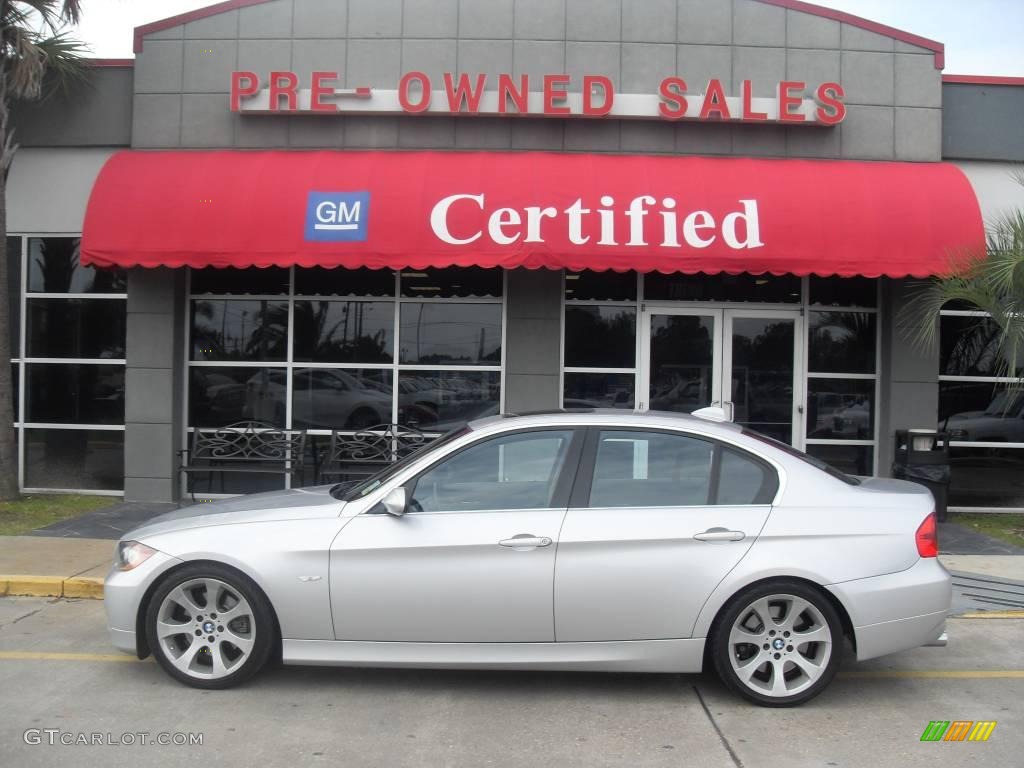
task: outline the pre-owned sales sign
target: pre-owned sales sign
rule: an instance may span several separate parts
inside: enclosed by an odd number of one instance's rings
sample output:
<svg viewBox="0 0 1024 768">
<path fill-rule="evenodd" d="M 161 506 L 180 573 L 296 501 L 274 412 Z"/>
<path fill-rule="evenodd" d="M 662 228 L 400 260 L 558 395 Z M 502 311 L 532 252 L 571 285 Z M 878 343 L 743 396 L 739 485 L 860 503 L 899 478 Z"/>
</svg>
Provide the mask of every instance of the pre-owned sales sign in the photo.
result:
<svg viewBox="0 0 1024 768">
<path fill-rule="evenodd" d="M 568 74 L 548 74 L 541 77 L 445 73 L 439 84 L 419 70 L 404 74 L 392 90 L 362 86 L 339 88 L 341 77 L 337 71 L 314 71 L 301 78 L 310 87 L 300 87 L 300 74 L 292 71 L 273 71 L 264 77 L 253 71 L 233 71 L 230 90 L 230 110 L 246 114 L 299 113 L 317 115 L 345 113 L 380 114 L 396 113 L 494 116 L 565 117 L 760 122 L 829 126 L 840 123 L 846 115 L 843 87 L 835 82 L 812 84 L 802 81 L 780 81 L 774 85 L 771 97 L 755 96 L 752 80 L 741 80 L 738 94 L 730 94 L 717 77 L 698 83 L 673 74 L 662 80 L 657 94 L 617 93 L 610 78 L 602 75 L 584 75 L 580 93 L 568 91 L 573 80 Z"/>
</svg>

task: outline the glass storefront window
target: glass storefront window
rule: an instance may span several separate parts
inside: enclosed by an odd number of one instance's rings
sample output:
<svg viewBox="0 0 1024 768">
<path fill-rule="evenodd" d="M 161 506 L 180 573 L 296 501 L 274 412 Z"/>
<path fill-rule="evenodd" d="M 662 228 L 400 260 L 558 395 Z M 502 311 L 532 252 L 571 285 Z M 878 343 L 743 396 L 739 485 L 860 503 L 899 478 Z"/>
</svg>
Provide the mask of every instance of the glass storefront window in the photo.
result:
<svg viewBox="0 0 1024 768">
<path fill-rule="evenodd" d="M 939 385 L 939 427 L 950 434 L 950 440 L 959 441 L 1013 443 L 1024 443 L 1024 391 L 1009 388 L 1004 384 L 985 382 L 942 381 Z"/>
<path fill-rule="evenodd" d="M 221 361 L 283 361 L 287 354 L 288 304 L 283 301 L 251 300 L 197 300 L 192 302 L 192 360 Z"/>
<path fill-rule="evenodd" d="M 302 429 L 343 429 L 356 431 L 390 422 L 393 408 L 392 371 L 377 369 L 334 369 L 300 368 L 293 371 L 292 408 L 292 427 Z"/>
<path fill-rule="evenodd" d="M 635 404 L 635 375 L 631 373 L 609 373 L 599 372 L 575 373 L 565 372 L 564 377 L 564 387 L 563 408 L 614 408 L 633 409 Z"/>
<path fill-rule="evenodd" d="M 82 293 L 86 294 L 109 293 L 124 293 L 126 289 L 126 273 L 122 270 L 98 269 L 80 264 L 79 259 L 80 238 L 51 237 L 47 238 L 30 238 L 27 257 L 28 269 L 28 292 L 33 293 Z"/>
<path fill-rule="evenodd" d="M 808 313 L 809 335 L 809 353 L 808 370 L 813 373 L 875 373 L 876 362 L 877 316 L 873 313 L 812 311 Z"/>
<path fill-rule="evenodd" d="M 835 468 L 847 474 L 859 476 L 868 476 L 872 475 L 874 447 L 864 445 L 822 444 L 812 444 L 807 446 L 806 453 L 823 461 Z"/>
<path fill-rule="evenodd" d="M 401 340 L 400 363 L 428 365 L 499 365 L 501 361 L 501 304 L 477 304 L 408 302 L 401 305 Z"/>
<path fill-rule="evenodd" d="M 443 432 L 466 421 L 499 412 L 501 402 L 503 321 L 502 270 L 452 268 L 419 272 L 358 269 L 285 269 L 258 287 L 248 287 L 247 271 L 192 271 L 190 359 L 188 365 L 188 427 L 208 429 L 253 419 L 284 428 L 311 430 L 307 438 L 309 467 L 290 484 L 315 483 L 317 453 L 327 448 L 331 430 L 356 431 L 381 424 L 400 423 L 432 433 Z M 270 476 L 219 477 L 215 472 L 208 488 L 200 476 L 195 488 L 201 493 L 239 493 L 284 486 L 284 480 Z M 209 295 L 217 291 L 243 294 L 235 297 Z M 245 298 L 258 290 L 269 294 L 261 298 Z M 403 296 L 394 296 L 400 279 Z"/>
<path fill-rule="evenodd" d="M 315 267 L 295 270 L 295 294 L 301 296 L 356 296 L 389 297 L 394 296 L 395 288 L 395 273 L 389 270 L 361 268 L 352 270 L 339 268 L 333 269 Z"/>
<path fill-rule="evenodd" d="M 948 503 L 952 506 L 987 507 L 1024 507 L 1024 447 L 1014 448 L 964 448 L 954 446 L 951 450 L 951 466 L 952 472 Z"/>
<path fill-rule="evenodd" d="M 446 432 L 471 420 L 498 414 L 500 409 L 500 397 L 501 375 L 499 371 L 484 371 L 417 370 L 399 372 L 398 383 L 399 396 L 398 423 L 431 432 Z"/>
<path fill-rule="evenodd" d="M 873 308 L 877 307 L 878 285 L 878 280 L 864 277 L 820 277 L 813 275 L 809 277 L 809 298 L 811 306 L 858 307 Z"/>
<path fill-rule="evenodd" d="M 217 268 L 191 269 L 191 294 L 196 295 L 286 295 L 289 289 L 289 269 L 277 267 L 236 269 L 232 268 Z"/>
<path fill-rule="evenodd" d="M 27 302 L 26 356 L 36 358 L 73 358 L 124 359 L 126 336 L 125 302 L 106 299 L 83 299 L 29 298 Z"/>
<path fill-rule="evenodd" d="M 708 301 L 729 302 L 798 303 L 802 301 L 802 278 L 791 275 L 774 276 L 770 274 L 756 275 L 746 274 L 730 275 L 723 273 L 714 275 L 698 274 L 664 274 L 655 272 L 644 274 L 644 299 L 655 301 Z"/>
<path fill-rule="evenodd" d="M 124 425 L 124 405 L 125 367 L 121 365 L 99 364 L 76 364 L 30 363 L 25 365 L 26 377 L 26 422 L 34 423 Z"/>
<path fill-rule="evenodd" d="M 242 421 L 254 420 L 267 422 L 279 427 L 286 427 L 286 385 L 287 373 L 285 368 L 235 367 L 216 366 L 212 367 L 191 367 L 190 372 L 189 404 L 190 408 L 190 425 L 198 427 L 216 427 Z"/>
<path fill-rule="evenodd" d="M 103 430 L 48 429 L 25 428 L 25 488 L 117 491 L 123 489 L 124 465 L 124 431 Z"/>
<path fill-rule="evenodd" d="M 940 318 L 940 375 L 953 376 L 1012 376 L 1015 372 L 1008 371 L 999 351 L 1001 336 L 1000 327 L 990 319 L 982 316 L 948 315 Z M 1024 349 L 1018 356 L 1019 367 L 1015 375 L 1024 375 Z"/>
<path fill-rule="evenodd" d="M 1004 363 L 1000 351 L 1000 328 L 995 322 L 961 302 L 947 304 L 940 319 L 940 348 L 938 428 L 947 432 L 950 438 L 952 475 L 949 504 L 953 506 L 980 507 L 1024 507 L 1024 393 Z M 1024 356 L 1020 356 L 1022 364 L 1016 375 L 1024 375 Z"/>
<path fill-rule="evenodd" d="M 875 395 L 875 381 L 871 379 L 854 379 L 816 378 L 812 376 L 808 380 L 807 415 L 806 435 L 810 439 L 873 440 L 875 417 L 874 407 Z"/>
<path fill-rule="evenodd" d="M 350 363 L 391 363 L 394 356 L 394 302 L 354 301 L 311 301 L 295 300 L 294 305 L 294 360 L 306 362 Z"/>
<path fill-rule="evenodd" d="M 452 267 L 443 269 L 413 270 L 405 270 L 400 273 L 401 297 L 435 298 L 497 298 L 503 295 L 503 274 L 501 269 L 490 269 L 478 267 Z"/>
<path fill-rule="evenodd" d="M 636 345 L 636 309 L 631 307 L 572 305 L 565 308 L 565 354 L 564 359 L 566 367 L 630 368 L 635 365 Z"/>
<path fill-rule="evenodd" d="M 8 237 L 6 242 L 9 274 L 8 295 L 10 303 L 11 357 L 23 361 L 12 366 L 12 405 L 22 438 L 23 488 L 35 490 L 84 490 L 121 491 L 124 474 L 125 367 L 123 362 L 126 352 L 126 274 L 123 270 L 99 269 L 80 265 L 79 237 Z M 27 294 L 22 296 L 22 281 Z"/>
<path fill-rule="evenodd" d="M 6 243 L 8 282 L 6 289 L 8 294 L 9 320 L 7 325 L 9 337 L 11 356 L 15 358 L 19 356 L 21 314 L 20 309 L 21 281 L 21 255 L 22 237 L 6 237 Z"/>
<path fill-rule="evenodd" d="M 633 272 L 620 273 L 608 270 L 603 272 L 587 271 L 565 273 L 565 288 L 564 292 L 566 300 L 634 301 L 637 299 L 637 274 Z"/>
</svg>

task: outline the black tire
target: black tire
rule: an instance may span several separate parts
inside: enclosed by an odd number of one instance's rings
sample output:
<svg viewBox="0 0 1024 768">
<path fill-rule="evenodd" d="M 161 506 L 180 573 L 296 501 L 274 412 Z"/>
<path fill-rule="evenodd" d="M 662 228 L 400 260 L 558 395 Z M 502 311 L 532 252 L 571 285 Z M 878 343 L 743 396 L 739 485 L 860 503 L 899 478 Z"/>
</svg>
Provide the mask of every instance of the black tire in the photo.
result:
<svg viewBox="0 0 1024 768">
<path fill-rule="evenodd" d="M 801 705 L 821 693 L 828 685 L 838 670 L 845 645 L 842 621 L 832 603 L 817 589 L 803 582 L 787 579 L 780 579 L 750 586 L 735 595 L 723 608 L 714 622 L 709 638 L 710 656 L 717 674 L 727 688 L 754 704 L 766 707 L 791 707 Z M 791 695 L 769 695 L 755 690 L 743 681 L 734 669 L 731 658 L 730 635 L 735 624 L 748 607 L 761 598 L 780 596 L 792 596 L 804 600 L 821 615 L 831 634 L 830 655 L 819 676 L 807 687 Z"/>
<path fill-rule="evenodd" d="M 215 563 L 199 563 L 182 567 L 165 577 L 154 592 L 145 612 L 145 629 L 147 641 L 155 659 L 170 676 L 189 686 L 202 689 L 224 689 L 243 683 L 264 667 L 278 643 L 278 632 L 271 605 L 260 588 L 247 576 L 232 568 Z M 212 579 L 222 582 L 248 602 L 251 612 L 253 643 L 248 657 L 226 676 L 208 679 L 188 674 L 177 667 L 169 655 L 169 651 L 157 635 L 157 625 L 161 608 L 168 595 L 177 588 L 195 579 Z"/>
</svg>

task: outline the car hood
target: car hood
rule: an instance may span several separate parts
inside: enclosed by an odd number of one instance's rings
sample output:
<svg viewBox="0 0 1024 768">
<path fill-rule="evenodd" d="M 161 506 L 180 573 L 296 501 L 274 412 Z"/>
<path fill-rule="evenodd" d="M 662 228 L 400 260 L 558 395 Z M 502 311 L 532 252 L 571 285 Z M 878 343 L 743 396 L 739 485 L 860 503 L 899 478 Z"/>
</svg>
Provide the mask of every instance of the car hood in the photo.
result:
<svg viewBox="0 0 1024 768">
<path fill-rule="evenodd" d="M 195 504 L 158 516 L 125 534 L 121 540 L 142 540 L 160 534 L 200 527 L 244 523 L 316 518 L 338 517 L 345 503 L 330 496 L 330 485 L 316 487 L 268 492 L 241 496 L 216 502 Z"/>
</svg>

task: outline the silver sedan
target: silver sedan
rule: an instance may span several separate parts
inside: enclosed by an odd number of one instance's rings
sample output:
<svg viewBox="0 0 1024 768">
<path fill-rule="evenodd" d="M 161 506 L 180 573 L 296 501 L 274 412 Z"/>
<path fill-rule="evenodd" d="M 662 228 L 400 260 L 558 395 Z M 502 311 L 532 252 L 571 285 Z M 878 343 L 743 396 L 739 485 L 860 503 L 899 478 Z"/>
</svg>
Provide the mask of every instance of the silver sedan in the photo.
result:
<svg viewBox="0 0 1024 768">
<path fill-rule="evenodd" d="M 943 644 L 951 596 L 950 576 L 938 561 L 933 498 L 923 486 L 895 480 L 849 477 L 781 443 L 713 418 L 660 413 L 595 411 L 484 418 L 439 439 L 424 450 L 357 484 L 273 492 L 184 508 L 135 529 L 122 540 L 104 591 L 113 645 L 142 657 L 152 653 L 171 677 L 199 688 L 223 688 L 245 681 L 275 655 L 288 664 L 399 667 L 532 669 L 691 673 L 711 664 L 728 687 L 758 705 L 789 706 L 808 701 L 830 682 L 848 645 L 860 660 L 930 644 Z"/>
</svg>

